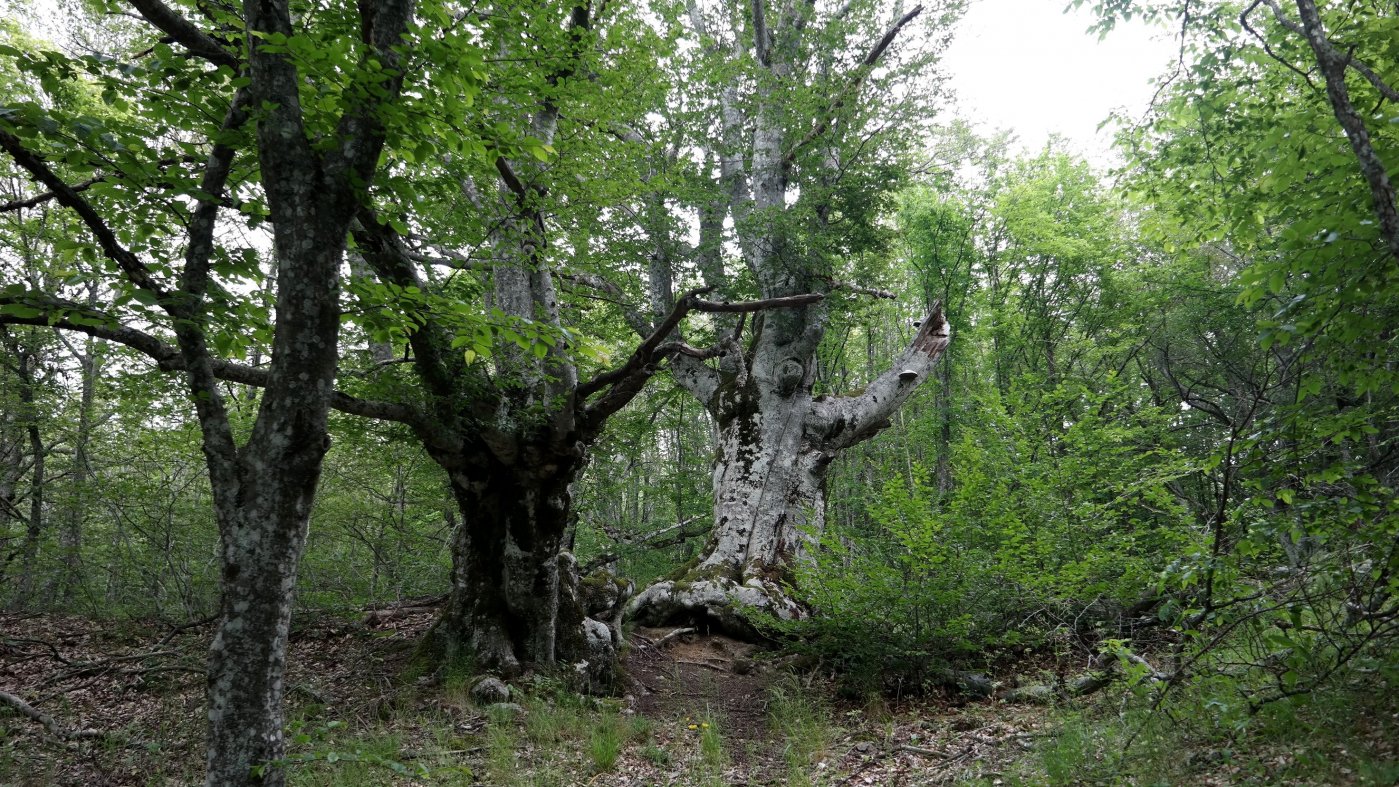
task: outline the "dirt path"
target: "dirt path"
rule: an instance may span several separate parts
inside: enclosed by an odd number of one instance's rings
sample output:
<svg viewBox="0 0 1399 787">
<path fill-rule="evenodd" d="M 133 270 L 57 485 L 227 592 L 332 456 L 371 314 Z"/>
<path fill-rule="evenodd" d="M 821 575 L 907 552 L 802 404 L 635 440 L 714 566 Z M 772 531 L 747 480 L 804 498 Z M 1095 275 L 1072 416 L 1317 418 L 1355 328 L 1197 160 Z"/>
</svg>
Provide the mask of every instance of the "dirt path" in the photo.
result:
<svg viewBox="0 0 1399 787">
<path fill-rule="evenodd" d="M 641 629 L 633 631 L 625 666 L 628 677 L 628 695 L 624 698 L 631 710 L 663 725 L 713 724 L 719 732 L 732 767 L 752 781 L 767 782 L 776 775 L 772 735 L 768 720 L 769 688 L 775 676 L 770 666 L 753 662 L 754 646 L 717 634 L 701 636 L 683 629 Z"/>
<path fill-rule="evenodd" d="M 625 762 L 616 775 L 597 783 L 621 786 L 676 784 L 752 785 L 933 785 L 986 776 L 993 783 L 1008 762 L 1025 756 L 1044 721 L 1044 709 L 981 703 L 967 704 L 931 698 L 901 703 L 852 704 L 830 700 L 828 687 L 818 679 L 802 681 L 756 651 L 753 645 L 715 634 L 702 635 L 683 629 L 639 629 L 633 633 L 626 665 L 630 683 L 626 701 L 632 710 L 656 722 L 660 742 L 676 745 L 666 739 L 667 730 L 676 730 L 680 739 L 695 724 L 708 720 L 716 726 L 725 754 L 720 768 L 664 771 L 637 761 Z"/>
<path fill-rule="evenodd" d="M 327 751 L 352 752 L 390 740 L 383 758 L 426 768 L 421 774 L 403 778 L 374 765 L 361 773 L 313 760 L 296 768 L 295 784 L 522 785 L 625 787 L 764 785 L 923 785 L 992 774 L 1009 758 L 1023 757 L 1044 714 L 1040 709 L 988 704 L 961 706 L 932 700 L 890 705 L 850 705 L 830 701 L 820 681 L 799 680 L 745 643 L 722 636 L 649 629 L 633 632 L 625 663 L 629 676 L 625 697 L 558 716 L 562 728 L 541 733 L 553 702 L 546 696 L 524 699 L 525 715 L 502 723 L 464 699 L 464 691 L 431 681 L 405 681 L 403 675 L 414 645 L 434 617 L 426 611 L 388 620 L 303 619 L 291 639 L 288 680 L 289 718 L 313 738 L 292 753 L 303 758 Z M 0 615 L 0 690 L 21 697 L 69 730 L 100 733 L 105 739 L 64 740 L 9 709 L 0 709 L 0 785 L 176 785 L 197 780 L 202 759 L 203 661 L 209 631 L 198 626 L 176 632 L 134 622 L 102 623 L 72 617 Z M 590 735 L 612 723 L 627 732 L 612 763 L 599 768 Z"/>
</svg>

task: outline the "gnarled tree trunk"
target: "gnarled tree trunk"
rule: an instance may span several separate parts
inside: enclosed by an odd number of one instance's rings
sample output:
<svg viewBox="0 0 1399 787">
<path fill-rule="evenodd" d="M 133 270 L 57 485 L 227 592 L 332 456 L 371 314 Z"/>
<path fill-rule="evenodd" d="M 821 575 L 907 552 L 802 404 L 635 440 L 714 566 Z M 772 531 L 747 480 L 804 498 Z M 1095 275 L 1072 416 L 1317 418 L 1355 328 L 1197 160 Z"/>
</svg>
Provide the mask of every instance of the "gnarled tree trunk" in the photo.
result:
<svg viewBox="0 0 1399 787">
<path fill-rule="evenodd" d="M 507 464 L 486 456 L 450 458 L 452 465 L 463 459 L 475 466 L 468 472 L 451 472 L 451 486 L 464 522 L 451 536 L 453 566 L 448 604 L 433 631 L 431 645 L 449 660 L 465 656 L 483 667 L 512 675 L 528 664 L 577 663 L 599 655 L 589 652 L 584 639 L 584 610 L 570 589 L 578 579 L 568 574 L 573 562 L 560 559 L 571 506 L 569 487 L 581 467 L 581 456 L 555 454 L 542 461 Z"/>
<path fill-rule="evenodd" d="M 718 425 L 718 449 L 714 472 L 714 530 L 700 561 L 681 578 L 652 585 L 634 599 L 629 611 L 640 623 L 657 624 L 683 617 L 700 617 L 738 634 L 751 631 L 740 608 L 752 608 L 790 619 L 803 613 L 783 588 L 808 541 L 825 528 L 825 471 L 839 452 L 874 435 L 889 424 L 889 418 L 927 376 L 950 339 L 948 324 L 939 310 L 925 319 L 911 344 L 893 366 L 856 397 L 812 397 L 810 362 L 798 368 L 789 356 L 775 369 L 764 367 L 761 351 L 754 354 L 753 368 L 746 378 L 729 374 L 706 401 Z"/>
</svg>

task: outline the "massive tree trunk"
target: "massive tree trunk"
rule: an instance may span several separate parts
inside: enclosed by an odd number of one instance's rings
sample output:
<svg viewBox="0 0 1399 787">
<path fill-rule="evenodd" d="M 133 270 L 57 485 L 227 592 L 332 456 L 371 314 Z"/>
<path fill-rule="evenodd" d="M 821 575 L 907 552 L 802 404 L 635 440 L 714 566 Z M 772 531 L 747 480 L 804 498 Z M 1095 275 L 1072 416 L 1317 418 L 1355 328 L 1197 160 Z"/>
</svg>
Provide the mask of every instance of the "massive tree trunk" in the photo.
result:
<svg viewBox="0 0 1399 787">
<path fill-rule="evenodd" d="M 925 319 L 911 344 L 894 365 L 855 397 L 812 397 L 810 364 L 799 368 L 790 356 L 775 366 L 762 363 L 762 348 L 756 353 L 748 375 L 725 375 L 706 402 L 718 423 L 718 449 L 714 472 L 714 530 L 700 561 L 681 578 L 652 585 L 633 600 L 630 614 L 641 623 L 656 624 L 686 617 L 703 619 L 739 634 L 752 631 L 742 614 L 745 607 L 789 618 L 803 614 L 800 606 L 787 595 L 784 587 L 805 545 L 825 527 L 825 471 L 839 452 L 866 439 L 888 426 L 890 417 L 931 371 L 949 340 L 949 327 L 939 310 Z"/>
<path fill-rule="evenodd" d="M 526 667 L 573 664 L 592 689 L 609 689 L 620 632 L 616 624 L 629 591 L 602 577 L 580 580 L 575 562 L 562 546 L 572 513 L 570 487 L 608 418 L 638 394 L 663 360 L 684 353 L 712 357 L 719 352 L 666 341 L 689 311 L 750 312 L 771 307 L 798 308 L 820 299 L 818 295 L 742 303 L 709 303 L 692 294 L 682 297 L 620 366 L 581 383 L 564 341 L 554 341 L 540 357 L 503 344 L 495 348 L 494 364 L 468 363 L 451 346 L 451 333 L 435 314 L 427 314 L 408 337 L 417 374 L 433 403 L 432 410 L 410 420 L 429 454 L 447 474 L 463 518 L 452 538 L 452 589 L 445 611 L 425 643 L 429 658 L 468 661 L 476 670 L 515 674 Z M 494 305 L 504 313 L 550 325 L 559 332 L 557 304 L 547 257 L 526 256 L 522 264 L 498 264 L 492 272 L 495 282 Z M 355 236 L 377 276 L 400 287 L 428 288 L 416 265 L 422 256 L 411 251 L 393 229 L 366 212 Z M 496 243 L 497 257 L 511 260 L 543 250 L 542 214 L 514 225 L 531 228 L 513 251 L 504 237 Z M 510 161 L 499 162 L 500 169 L 515 173 Z"/>
<path fill-rule="evenodd" d="M 447 659 L 468 658 L 485 667 L 513 675 L 527 664 L 575 663 L 588 657 L 582 642 L 584 612 L 569 595 L 568 561 L 559 561 L 570 513 L 571 499 L 569 487 L 581 466 L 581 457 L 572 453 L 507 464 L 486 456 L 439 458 L 440 465 L 472 465 L 471 470 L 450 472 L 451 487 L 465 523 L 452 534 L 453 572 L 448 604 L 432 635 L 434 645 Z"/>
<path fill-rule="evenodd" d="M 208 669 L 208 736 L 206 785 L 283 782 L 278 761 L 285 753 L 282 709 L 287 645 L 297 567 L 304 547 L 309 515 L 327 442 L 324 407 L 318 414 L 312 402 L 284 402 L 272 416 L 258 419 L 268 427 L 245 449 L 237 470 L 237 489 L 215 492 L 223 555 L 220 618 L 210 650 Z"/>
</svg>

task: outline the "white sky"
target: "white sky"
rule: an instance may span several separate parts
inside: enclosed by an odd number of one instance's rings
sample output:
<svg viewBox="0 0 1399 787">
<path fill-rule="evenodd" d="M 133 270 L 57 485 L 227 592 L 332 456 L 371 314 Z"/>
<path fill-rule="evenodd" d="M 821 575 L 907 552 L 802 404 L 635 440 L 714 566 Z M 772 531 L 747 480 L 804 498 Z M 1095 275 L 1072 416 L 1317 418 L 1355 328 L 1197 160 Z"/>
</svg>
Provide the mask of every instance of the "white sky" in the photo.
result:
<svg viewBox="0 0 1399 787">
<path fill-rule="evenodd" d="M 1095 34 L 1085 33 L 1094 20 L 1089 8 L 1063 12 L 1070 0 L 973 0 L 943 61 L 958 99 L 954 115 L 980 124 L 984 133 L 999 129 L 1014 129 L 1024 150 L 1038 151 L 1053 132 L 1071 139 L 1073 150 L 1100 164 L 1109 162 L 1113 127 L 1096 128 L 1113 110 L 1125 107 L 1134 118 L 1142 115 L 1156 89 L 1151 80 L 1166 72 L 1176 56 L 1176 47 L 1166 32 L 1136 23 L 1120 25 L 1100 42 Z"/>
</svg>

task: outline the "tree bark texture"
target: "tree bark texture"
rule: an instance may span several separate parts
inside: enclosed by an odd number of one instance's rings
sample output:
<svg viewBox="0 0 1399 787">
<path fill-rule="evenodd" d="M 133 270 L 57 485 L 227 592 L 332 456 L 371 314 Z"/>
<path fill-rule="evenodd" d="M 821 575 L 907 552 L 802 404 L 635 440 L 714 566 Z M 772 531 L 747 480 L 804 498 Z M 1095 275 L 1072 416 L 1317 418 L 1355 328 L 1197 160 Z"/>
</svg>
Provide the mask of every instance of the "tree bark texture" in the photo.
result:
<svg viewBox="0 0 1399 787">
<path fill-rule="evenodd" d="M 747 607 L 789 618 L 803 613 L 782 587 L 807 544 L 825 528 L 825 471 L 839 452 L 870 437 L 889 425 L 889 418 L 931 372 L 950 339 L 948 324 L 939 310 L 925 320 L 907 350 L 857 397 L 811 397 L 812 360 L 802 365 L 759 344 L 743 386 L 738 375 L 727 375 L 707 403 L 718 425 L 718 448 L 714 469 L 714 529 L 699 562 L 681 578 L 652 585 L 633 600 L 629 614 L 643 624 L 657 625 L 683 617 L 702 617 L 737 634 L 751 631 L 739 609 Z"/>
<path fill-rule="evenodd" d="M 533 461 L 514 466 L 497 462 L 478 462 L 478 468 L 467 474 L 454 472 L 451 484 L 465 523 L 452 536 L 453 567 L 452 590 L 440 627 L 450 650 L 454 643 L 465 644 L 472 655 L 489 665 L 513 673 L 523 664 L 550 664 L 576 654 L 570 648 L 559 649 L 559 580 L 556 559 L 561 549 L 570 503 L 569 485 L 577 471 L 575 460 L 550 472 Z"/>
<path fill-rule="evenodd" d="M 745 351 L 728 354 L 715 369 L 692 358 L 676 359 L 675 380 L 702 401 L 717 424 L 714 476 L 714 531 L 698 563 L 678 579 L 654 585 L 634 598 L 628 613 L 642 623 L 657 624 L 683 617 L 704 618 L 741 634 L 749 631 L 739 610 L 748 606 L 789 618 L 803 612 L 782 587 L 806 542 L 824 529 L 826 468 L 840 451 L 875 434 L 930 373 L 950 334 L 939 307 L 926 318 L 908 350 L 858 397 L 813 397 L 817 350 L 828 324 L 828 305 L 825 301 L 801 308 L 765 313 L 756 320 Z M 815 68 L 809 49 L 816 39 L 810 11 L 796 2 L 771 11 L 755 1 L 745 25 L 732 20 L 732 52 L 718 42 L 712 21 L 696 1 L 687 7 L 692 31 L 716 58 L 734 58 L 750 52 L 756 61 L 753 94 L 744 98 L 733 81 L 719 89 L 716 193 L 724 194 L 741 257 L 765 299 L 830 289 L 837 285 L 821 273 L 819 238 L 831 231 L 829 204 L 801 205 L 793 185 L 803 185 L 818 193 L 839 180 L 835 137 L 843 131 L 841 109 L 859 90 L 901 29 L 922 12 L 921 5 L 897 18 L 847 75 L 831 100 L 816 116 L 794 121 L 791 90 Z M 718 284 L 722 221 L 702 221 L 698 261 L 710 284 Z M 797 161 L 803 157 L 810 168 L 801 184 L 793 184 Z M 801 231 L 815 225 L 817 241 Z M 717 213 L 713 206 L 703 207 L 706 216 Z"/>
<path fill-rule="evenodd" d="M 62 569 L 49 584 L 49 596 L 66 608 L 72 604 L 76 590 L 85 583 L 81 561 L 81 545 L 92 480 L 89 452 L 92 434 L 97 378 L 101 362 L 97 355 L 97 340 L 88 336 L 81 353 L 68 344 L 80 365 L 81 385 L 77 429 L 73 436 L 73 451 L 70 471 L 71 483 L 59 536 L 59 546 Z"/>
<path fill-rule="evenodd" d="M 339 277 L 351 221 L 377 166 L 385 135 L 374 101 L 347 106 L 336 127 L 337 147 L 318 154 L 308 137 L 298 96 L 300 74 L 284 53 L 264 52 L 253 36 L 248 55 L 252 101 L 266 110 L 256 123 L 258 159 L 274 227 L 277 293 L 269 379 L 249 441 L 240 449 L 233 444 L 221 402 L 204 403 L 216 388 L 203 335 L 177 328 L 203 426 L 223 550 L 221 618 L 209 653 L 209 729 L 206 784 L 284 783 L 283 697 L 286 650 L 296 575 L 324 453 L 328 449 L 327 418 L 338 360 Z M 377 101 L 394 102 L 402 85 L 398 50 L 412 14 L 412 0 L 388 0 L 362 5 L 364 57 L 374 57 L 390 75 Z M 295 32 L 286 0 L 248 0 L 243 12 L 249 30 L 290 36 Z M 202 295 L 208 259 L 194 259 L 208 235 L 192 238 L 183 283 L 188 294 Z M 207 193 L 221 192 L 222 179 L 212 157 L 207 175 L 219 181 Z M 214 209 L 209 209 L 196 229 L 209 234 Z"/>
<path fill-rule="evenodd" d="M 590 608 L 580 593 L 577 564 L 562 546 L 571 515 L 570 486 L 583 466 L 581 450 L 536 452 L 541 445 L 526 448 L 531 457 L 515 463 L 498 462 L 487 454 L 442 456 L 438 463 L 455 468 L 450 472 L 451 486 L 462 515 L 462 525 L 454 530 L 451 540 L 453 564 L 451 589 L 446 607 L 426 642 L 433 656 L 448 662 L 464 660 L 477 668 L 513 676 L 529 665 L 574 664 L 586 690 L 609 691 L 616 677 L 616 647 L 619 643 L 604 622 L 586 617 L 605 610 Z M 474 466 L 467 470 L 460 469 L 465 462 Z"/>
</svg>

